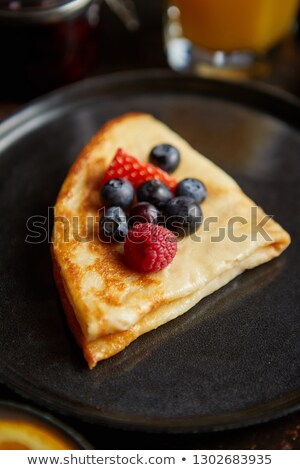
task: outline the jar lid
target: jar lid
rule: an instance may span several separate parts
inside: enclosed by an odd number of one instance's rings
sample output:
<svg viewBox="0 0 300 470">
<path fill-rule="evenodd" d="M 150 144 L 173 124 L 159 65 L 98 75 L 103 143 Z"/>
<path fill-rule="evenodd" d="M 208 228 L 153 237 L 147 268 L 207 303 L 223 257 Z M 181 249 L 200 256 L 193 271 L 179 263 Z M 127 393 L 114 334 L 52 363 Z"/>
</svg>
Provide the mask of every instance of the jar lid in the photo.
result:
<svg viewBox="0 0 300 470">
<path fill-rule="evenodd" d="M 14 21 L 46 23 L 59 20 L 68 15 L 70 15 L 81 10 L 94 0 L 13 0 L 0 0 L 0 19 L 5 19 Z"/>
</svg>

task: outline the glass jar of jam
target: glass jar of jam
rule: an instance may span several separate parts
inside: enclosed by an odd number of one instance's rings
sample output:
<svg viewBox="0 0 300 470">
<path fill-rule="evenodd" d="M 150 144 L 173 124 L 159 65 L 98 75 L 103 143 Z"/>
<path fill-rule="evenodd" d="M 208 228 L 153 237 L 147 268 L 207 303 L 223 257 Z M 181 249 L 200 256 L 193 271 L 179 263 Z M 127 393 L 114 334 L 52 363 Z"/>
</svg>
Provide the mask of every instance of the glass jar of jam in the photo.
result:
<svg viewBox="0 0 300 470">
<path fill-rule="evenodd" d="M 90 72 L 94 64 L 97 53 L 97 26 L 99 22 L 99 16 L 101 0 L 70 0 L 66 1 L 50 0 L 0 0 L 0 96 L 4 98 L 23 99 L 35 96 L 55 88 L 82 78 Z"/>
</svg>

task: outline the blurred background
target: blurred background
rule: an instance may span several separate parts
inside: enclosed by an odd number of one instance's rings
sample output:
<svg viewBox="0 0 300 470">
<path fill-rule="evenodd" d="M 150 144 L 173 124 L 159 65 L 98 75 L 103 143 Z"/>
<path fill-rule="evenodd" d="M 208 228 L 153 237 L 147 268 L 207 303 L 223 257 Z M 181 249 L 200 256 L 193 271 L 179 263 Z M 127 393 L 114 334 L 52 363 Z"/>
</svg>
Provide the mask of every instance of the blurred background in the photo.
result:
<svg viewBox="0 0 300 470">
<path fill-rule="evenodd" d="M 258 0 L 247 2 L 248 8 L 242 8 L 237 0 L 212 0 L 191 0 L 187 2 L 176 0 L 71 0 L 67 1 L 47 0 L 0 0 L 0 51 L 1 57 L 0 98 L 4 101 L 24 101 L 61 86 L 88 76 L 125 70 L 169 67 L 184 72 L 195 72 L 201 75 L 215 75 L 216 71 L 221 78 L 245 79 L 249 78 L 260 79 L 299 95 L 300 45 L 299 29 L 297 25 L 298 0 L 289 0 L 283 3 L 272 0 Z"/>
</svg>

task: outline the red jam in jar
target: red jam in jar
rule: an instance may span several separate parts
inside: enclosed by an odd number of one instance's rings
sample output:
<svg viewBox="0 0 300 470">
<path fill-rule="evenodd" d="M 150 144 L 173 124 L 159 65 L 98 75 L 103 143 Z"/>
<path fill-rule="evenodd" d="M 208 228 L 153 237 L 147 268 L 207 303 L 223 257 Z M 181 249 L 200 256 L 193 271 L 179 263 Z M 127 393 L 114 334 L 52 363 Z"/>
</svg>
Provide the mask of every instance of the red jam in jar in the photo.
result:
<svg viewBox="0 0 300 470">
<path fill-rule="evenodd" d="M 90 72 L 94 64 L 97 52 L 97 30 L 101 0 L 70 0 L 66 1 L 48 0 L 0 0 L 0 94 L 1 98 L 20 99 L 32 97 L 84 77 Z"/>
</svg>

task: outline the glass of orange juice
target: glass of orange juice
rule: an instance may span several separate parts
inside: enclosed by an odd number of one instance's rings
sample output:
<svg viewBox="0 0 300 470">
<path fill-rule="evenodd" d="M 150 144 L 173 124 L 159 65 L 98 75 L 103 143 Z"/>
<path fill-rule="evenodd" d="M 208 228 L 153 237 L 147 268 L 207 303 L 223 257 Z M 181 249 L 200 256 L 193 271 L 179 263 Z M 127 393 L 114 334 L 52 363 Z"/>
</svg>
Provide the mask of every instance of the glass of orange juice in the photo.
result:
<svg viewBox="0 0 300 470">
<path fill-rule="evenodd" d="M 295 19 L 299 6 L 299 0 L 166 0 L 165 38 L 168 62 L 173 69 L 181 71 L 197 71 L 206 66 L 222 69 L 236 69 L 245 70 L 250 68 L 256 60 L 263 57 L 286 37 L 295 23 Z"/>
</svg>

